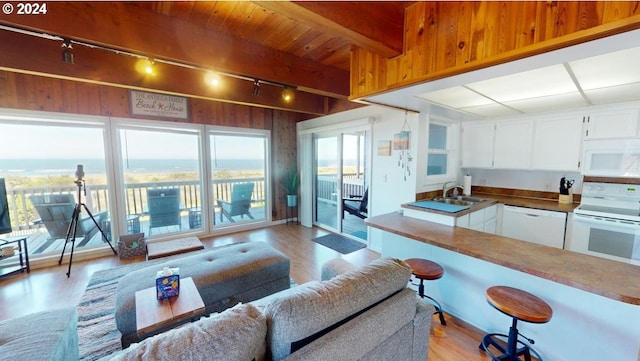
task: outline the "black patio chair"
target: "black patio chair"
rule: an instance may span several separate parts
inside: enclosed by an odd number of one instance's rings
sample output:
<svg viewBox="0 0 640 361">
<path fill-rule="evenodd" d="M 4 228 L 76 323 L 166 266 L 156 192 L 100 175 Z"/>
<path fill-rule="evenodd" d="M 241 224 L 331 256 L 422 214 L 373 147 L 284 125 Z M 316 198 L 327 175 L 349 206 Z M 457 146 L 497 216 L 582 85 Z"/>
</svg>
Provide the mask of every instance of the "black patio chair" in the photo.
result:
<svg viewBox="0 0 640 361">
<path fill-rule="evenodd" d="M 344 212 L 346 212 L 362 219 L 368 218 L 368 189 L 366 189 L 363 196 L 352 196 L 342 199 L 343 217 L 344 219 Z"/>
</svg>

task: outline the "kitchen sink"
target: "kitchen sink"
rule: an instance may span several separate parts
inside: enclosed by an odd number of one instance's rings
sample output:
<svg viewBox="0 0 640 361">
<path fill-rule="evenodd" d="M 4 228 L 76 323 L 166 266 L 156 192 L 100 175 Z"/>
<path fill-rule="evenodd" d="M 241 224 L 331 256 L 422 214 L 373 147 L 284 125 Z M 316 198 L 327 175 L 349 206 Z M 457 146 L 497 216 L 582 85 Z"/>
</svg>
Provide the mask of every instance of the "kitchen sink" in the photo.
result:
<svg viewBox="0 0 640 361">
<path fill-rule="evenodd" d="M 458 205 L 471 206 L 485 201 L 485 199 L 478 198 L 465 196 L 459 196 L 457 197 L 438 197 L 431 199 L 433 201 L 441 203 Z"/>
</svg>

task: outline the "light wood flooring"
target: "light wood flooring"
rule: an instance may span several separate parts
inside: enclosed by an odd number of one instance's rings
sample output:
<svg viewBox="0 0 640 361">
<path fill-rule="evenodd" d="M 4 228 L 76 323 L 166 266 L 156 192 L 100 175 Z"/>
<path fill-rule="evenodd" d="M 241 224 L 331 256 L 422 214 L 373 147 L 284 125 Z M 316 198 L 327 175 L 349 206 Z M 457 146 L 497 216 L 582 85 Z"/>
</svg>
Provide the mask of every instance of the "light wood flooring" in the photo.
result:
<svg viewBox="0 0 640 361">
<path fill-rule="evenodd" d="M 17 274 L 0 279 L 0 320 L 53 308 L 74 305 L 78 303 L 93 272 L 132 262 L 145 262 L 143 257 L 120 261 L 116 255 L 93 260 L 73 263 L 70 278 L 66 278 L 67 264 L 49 268 L 33 270 L 30 274 Z M 309 240 L 328 232 L 318 228 L 307 228 L 302 226 L 289 224 L 270 227 L 252 231 L 247 231 L 203 240 L 206 249 L 231 243 L 265 241 L 289 256 L 291 263 L 291 275 L 297 284 L 320 279 L 320 267 L 326 261 L 333 258 L 341 257 L 356 265 L 364 265 L 379 257 L 378 253 L 365 248 L 347 255 L 343 255 Z M 458 361 L 491 360 L 488 356 L 477 347 L 484 332 L 446 314 L 447 326 L 441 326 L 435 315 L 432 325 L 429 354 L 429 361 Z M 509 325 L 505 325 L 506 332 Z"/>
</svg>

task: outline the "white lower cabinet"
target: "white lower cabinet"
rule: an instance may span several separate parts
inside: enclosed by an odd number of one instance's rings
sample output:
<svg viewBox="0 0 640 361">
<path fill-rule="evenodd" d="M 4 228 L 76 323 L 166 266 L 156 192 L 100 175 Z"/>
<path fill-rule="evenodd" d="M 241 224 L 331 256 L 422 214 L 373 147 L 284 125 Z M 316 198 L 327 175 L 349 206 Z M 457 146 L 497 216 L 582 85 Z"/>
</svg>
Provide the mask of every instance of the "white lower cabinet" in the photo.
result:
<svg viewBox="0 0 640 361">
<path fill-rule="evenodd" d="M 478 210 L 457 218 L 456 221 L 456 226 L 494 234 L 496 233 L 496 223 L 497 205 L 493 205 L 486 208 Z"/>
</svg>

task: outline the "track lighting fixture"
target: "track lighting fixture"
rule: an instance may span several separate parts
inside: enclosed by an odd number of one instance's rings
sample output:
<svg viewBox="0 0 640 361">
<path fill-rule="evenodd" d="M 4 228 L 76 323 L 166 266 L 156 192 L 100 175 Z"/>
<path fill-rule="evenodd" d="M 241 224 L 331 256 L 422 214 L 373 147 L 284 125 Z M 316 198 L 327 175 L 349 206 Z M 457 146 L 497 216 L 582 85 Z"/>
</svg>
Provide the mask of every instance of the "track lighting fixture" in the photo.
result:
<svg viewBox="0 0 640 361">
<path fill-rule="evenodd" d="M 62 60 L 65 64 L 66 63 L 74 64 L 74 55 L 72 51 L 73 47 L 72 49 L 71 40 L 69 39 L 63 39 L 62 48 Z"/>
<path fill-rule="evenodd" d="M 260 92 L 260 84 L 259 80 L 255 79 L 254 81 L 253 94 L 256 96 L 258 96 Z"/>
<path fill-rule="evenodd" d="M 290 103 L 294 98 L 295 94 L 293 89 L 289 88 L 286 86 L 284 86 L 284 88 L 282 92 L 282 96 L 283 100 L 287 103 Z"/>
<path fill-rule="evenodd" d="M 207 71 L 205 74 L 205 83 L 210 86 L 214 87 L 218 87 L 220 84 L 220 78 L 218 74 L 212 71 Z"/>
</svg>

